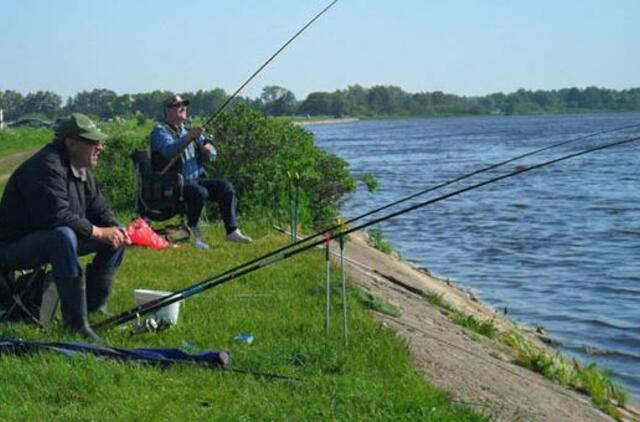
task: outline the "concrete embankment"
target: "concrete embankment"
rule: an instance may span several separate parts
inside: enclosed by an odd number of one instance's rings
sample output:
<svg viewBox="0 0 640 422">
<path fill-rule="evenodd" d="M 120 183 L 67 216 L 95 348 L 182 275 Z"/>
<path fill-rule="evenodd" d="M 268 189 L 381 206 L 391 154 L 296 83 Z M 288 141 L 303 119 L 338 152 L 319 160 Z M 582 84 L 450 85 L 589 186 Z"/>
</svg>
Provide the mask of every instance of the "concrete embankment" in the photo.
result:
<svg viewBox="0 0 640 422">
<path fill-rule="evenodd" d="M 513 351 L 497 340 L 478 335 L 452 322 L 446 310 L 425 301 L 424 294 L 436 294 L 455 309 L 483 321 L 491 321 L 500 333 L 518 328 L 513 322 L 478 302 L 471 296 L 445 281 L 432 276 L 393 256 L 385 254 L 369 246 L 364 233 L 354 233 L 346 248 L 346 255 L 350 261 L 346 265 L 348 276 L 363 289 L 395 306 L 401 313 L 399 318 L 376 312 L 375 317 L 405 342 L 415 366 L 424 376 L 427 381 L 450 392 L 455 399 L 491 416 L 493 420 L 579 421 L 609 421 L 613 419 L 594 407 L 587 396 L 563 387 L 536 373 L 513 363 Z M 626 420 L 640 420 L 640 415 L 631 408 L 622 410 Z M 529 340 L 545 347 L 533 334 L 523 333 Z M 336 245 L 334 257 L 339 252 Z"/>
</svg>

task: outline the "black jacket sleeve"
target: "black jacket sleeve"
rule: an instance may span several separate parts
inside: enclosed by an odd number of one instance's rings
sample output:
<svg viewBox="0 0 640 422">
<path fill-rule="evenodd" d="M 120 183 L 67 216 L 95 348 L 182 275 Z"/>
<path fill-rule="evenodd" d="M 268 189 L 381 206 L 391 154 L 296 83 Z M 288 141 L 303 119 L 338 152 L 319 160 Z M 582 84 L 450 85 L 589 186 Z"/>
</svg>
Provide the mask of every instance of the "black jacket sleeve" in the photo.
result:
<svg viewBox="0 0 640 422">
<path fill-rule="evenodd" d="M 88 173 L 86 196 L 87 203 L 86 214 L 90 222 L 99 227 L 112 227 L 119 226 L 119 222 L 115 218 L 106 200 L 98 188 L 94 177 L 90 171 Z"/>
</svg>

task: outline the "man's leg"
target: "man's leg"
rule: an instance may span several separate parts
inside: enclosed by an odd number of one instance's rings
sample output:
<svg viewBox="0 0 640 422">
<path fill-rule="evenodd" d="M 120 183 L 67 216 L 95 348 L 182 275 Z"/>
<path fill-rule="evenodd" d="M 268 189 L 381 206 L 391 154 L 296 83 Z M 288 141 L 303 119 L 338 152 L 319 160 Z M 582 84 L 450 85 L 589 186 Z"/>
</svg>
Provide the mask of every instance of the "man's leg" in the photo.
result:
<svg viewBox="0 0 640 422">
<path fill-rule="evenodd" d="M 209 196 L 207 189 L 196 182 L 187 182 L 183 189 L 184 198 L 187 205 L 187 223 L 191 232 L 195 236 L 194 247 L 201 249 L 208 249 L 209 245 L 202 240 L 200 230 L 198 226 L 198 222 L 204 205 L 204 202 Z"/>
<path fill-rule="evenodd" d="M 227 234 L 231 233 L 238 228 L 236 219 L 237 209 L 237 198 L 233 185 L 227 181 L 219 179 L 212 180 L 208 179 L 202 179 L 198 181 L 200 186 L 206 189 L 207 193 L 207 199 L 215 202 L 218 204 Z"/>
<path fill-rule="evenodd" d="M 50 230 L 34 232 L 8 245 L 0 250 L 0 261 L 9 268 L 16 269 L 28 269 L 46 263 L 50 263 L 61 303 L 64 323 L 67 328 L 82 335 L 90 340 L 94 340 L 98 338 L 88 325 L 87 318 L 86 287 L 84 278 L 78 258 L 78 240 L 74 231 L 68 227 L 63 226 Z"/>
<path fill-rule="evenodd" d="M 92 240 L 79 242 L 78 252 L 81 256 L 86 254 L 95 253 L 92 263 L 87 264 L 85 275 L 87 296 L 87 306 L 88 312 L 93 312 L 99 310 L 106 314 L 107 302 L 113 286 L 118 268 L 121 264 L 124 253 L 124 247 L 114 249 L 103 243 Z"/>
<path fill-rule="evenodd" d="M 77 238 L 74 232 L 68 227 L 60 227 L 55 229 L 33 232 L 10 244 L 4 244 L 0 251 L 0 262 L 8 268 L 19 270 L 27 270 L 48 263 L 52 265 L 53 274 L 55 278 L 72 278 L 80 276 L 82 272 L 77 253 Z"/>
<path fill-rule="evenodd" d="M 237 220 L 237 206 L 238 202 L 235 190 L 232 184 L 227 181 L 218 179 L 217 180 L 201 179 L 198 183 L 207 190 L 209 199 L 218 203 L 227 234 L 226 240 L 241 243 L 248 243 L 253 242 L 251 238 L 245 235 L 238 229 Z"/>
</svg>

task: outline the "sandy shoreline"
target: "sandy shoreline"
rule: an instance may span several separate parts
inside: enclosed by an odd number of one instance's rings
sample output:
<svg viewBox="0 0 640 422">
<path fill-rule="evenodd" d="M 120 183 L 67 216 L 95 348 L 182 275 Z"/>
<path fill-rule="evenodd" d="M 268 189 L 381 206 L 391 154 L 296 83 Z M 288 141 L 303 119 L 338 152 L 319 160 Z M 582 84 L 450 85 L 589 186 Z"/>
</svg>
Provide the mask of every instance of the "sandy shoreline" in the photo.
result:
<svg viewBox="0 0 640 422">
<path fill-rule="evenodd" d="M 365 233 L 354 233 L 346 248 L 347 257 L 354 262 L 346 264 L 348 276 L 363 289 L 397 307 L 402 314 L 398 318 L 375 312 L 376 318 L 405 342 L 413 362 L 427 381 L 451 393 L 455 400 L 470 406 L 496 420 L 575 421 L 609 421 L 614 420 L 593 406 L 587 396 L 561 386 L 534 372 L 512 363 L 512 351 L 499 342 L 470 332 L 447 318 L 446 311 L 425 301 L 420 292 L 437 294 L 456 309 L 482 320 L 491 320 L 501 333 L 516 328 L 513 322 L 478 302 L 463 291 L 392 256 L 383 253 L 367 245 Z M 627 410 L 623 409 L 625 420 L 640 420 L 640 413 L 630 405 Z M 525 334 L 530 340 L 544 347 L 534 334 Z"/>
</svg>

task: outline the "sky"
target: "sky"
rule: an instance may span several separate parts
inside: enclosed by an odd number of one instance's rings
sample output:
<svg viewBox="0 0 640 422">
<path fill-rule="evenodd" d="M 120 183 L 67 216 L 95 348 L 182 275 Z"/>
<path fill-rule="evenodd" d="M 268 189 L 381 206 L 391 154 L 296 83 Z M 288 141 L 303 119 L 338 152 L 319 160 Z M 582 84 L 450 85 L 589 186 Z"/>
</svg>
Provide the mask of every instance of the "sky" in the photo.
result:
<svg viewBox="0 0 640 422">
<path fill-rule="evenodd" d="M 341 0 L 282 52 L 239 95 L 257 97 L 267 84 L 288 87 L 301 100 L 313 91 L 332 91 L 354 85 L 396 85 L 408 92 L 440 91 L 465 96 L 529 89 L 552 89 L 593 86 L 617 89 L 640 87 L 640 0 Z M 25 93 L 51 89 L 65 98 L 85 89 L 104 88 L 114 90 L 117 94 L 147 92 L 157 89 L 184 92 L 220 88 L 233 93 L 254 71 L 311 18 L 329 4 L 330 0 L 117 0 L 101 1 L 79 0 L 0 0 L 0 91 L 10 89 Z"/>
</svg>

